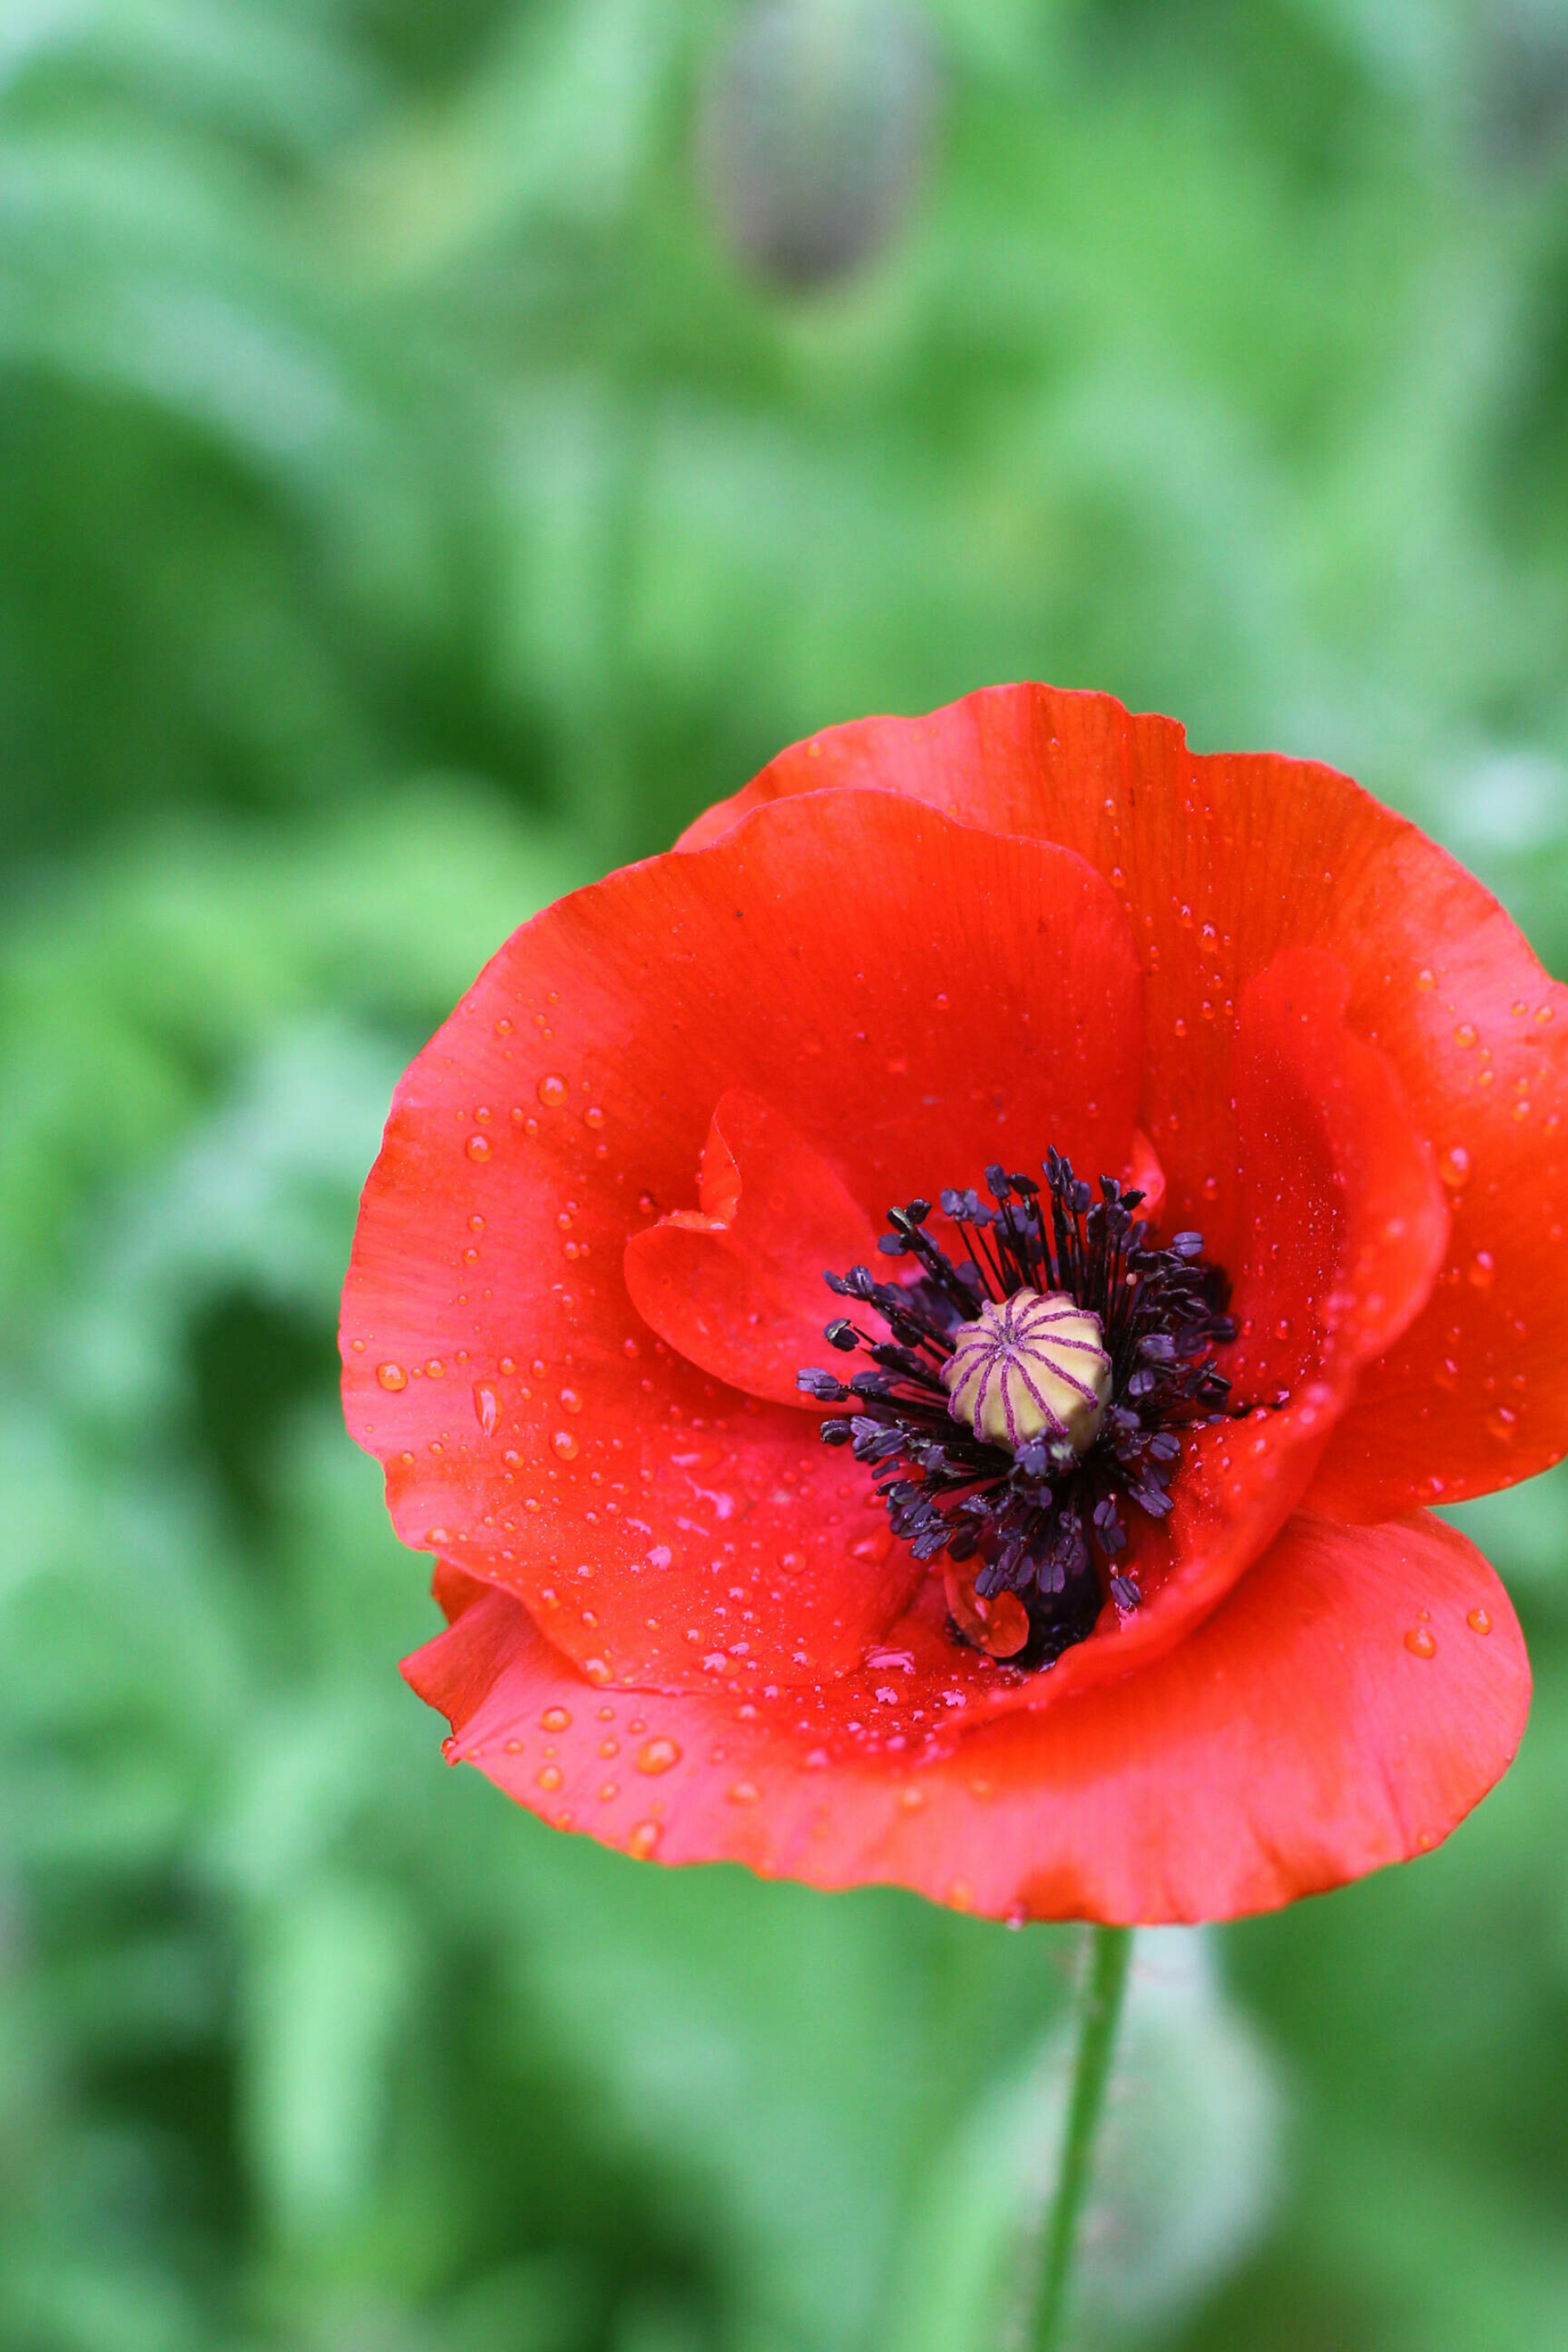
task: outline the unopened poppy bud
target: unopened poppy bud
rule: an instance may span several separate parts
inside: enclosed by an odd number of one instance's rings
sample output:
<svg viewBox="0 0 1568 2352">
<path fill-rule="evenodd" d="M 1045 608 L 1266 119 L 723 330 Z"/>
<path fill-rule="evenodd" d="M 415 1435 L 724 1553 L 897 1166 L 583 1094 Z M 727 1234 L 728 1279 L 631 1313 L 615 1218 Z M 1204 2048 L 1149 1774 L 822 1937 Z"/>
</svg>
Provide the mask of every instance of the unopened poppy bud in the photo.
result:
<svg viewBox="0 0 1568 2352">
<path fill-rule="evenodd" d="M 920 14 L 897 0 L 756 0 L 737 16 L 705 94 L 699 122 L 700 161 L 720 233 L 739 259 L 767 282 L 805 292 L 831 284 L 873 259 L 895 236 L 915 205 L 930 156 L 939 89 L 934 57 Z"/>
<path fill-rule="evenodd" d="M 1088 1451 L 1100 1431 L 1110 1393 L 1112 1371 L 1100 1318 L 1064 1293 L 1045 1294 L 1021 1288 L 1000 1304 L 986 1300 L 976 1319 L 960 1327 L 954 1337 L 952 1356 L 942 1370 L 952 1417 L 972 1426 L 977 1438 L 1013 1452 L 1037 1440 L 1068 1444 L 1078 1456 Z"/>
</svg>

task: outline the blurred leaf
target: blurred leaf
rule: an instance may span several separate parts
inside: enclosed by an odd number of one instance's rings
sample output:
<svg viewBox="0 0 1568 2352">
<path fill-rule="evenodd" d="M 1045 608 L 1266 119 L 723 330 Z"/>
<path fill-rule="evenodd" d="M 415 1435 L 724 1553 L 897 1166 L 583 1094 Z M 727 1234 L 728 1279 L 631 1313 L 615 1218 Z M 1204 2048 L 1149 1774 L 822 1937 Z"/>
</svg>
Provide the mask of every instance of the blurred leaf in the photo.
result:
<svg viewBox="0 0 1568 2352">
<path fill-rule="evenodd" d="M 256 2182 L 275 2229 L 299 2241 L 326 2240 L 365 2212 L 376 2185 L 376 2144 L 385 2129 L 384 2088 L 395 2037 L 412 2021 L 414 1990 L 407 1963 L 416 1943 L 392 1891 L 340 1879 L 294 1876 L 255 1925 L 247 2034 L 251 2061 L 246 2104 Z"/>
<path fill-rule="evenodd" d="M 520 834 L 480 797 L 426 790 L 395 796 L 305 836 L 172 836 L 46 898 L 16 925 L 0 971 L 0 1070 L 9 1114 L 0 1141 L 0 1291 L 33 1285 L 70 1230 L 77 1203 L 111 1169 L 123 1171 L 190 1118 L 204 1087 L 314 1004 L 384 1025 L 401 1051 L 435 1025 L 491 949 L 541 904 L 576 879 L 574 851 L 561 839 Z M 330 1145 L 343 1186 L 374 1156 L 374 1104 L 384 1108 L 390 1045 L 373 1069 L 346 1081 L 362 1116 Z M 293 1116 L 279 1102 L 283 1126 L 262 1145 L 268 1155 L 315 1148 L 308 1109 Z M 264 1234 L 242 1234 L 245 1201 L 237 1194 L 229 1207 L 230 1246 L 266 1245 Z M 323 1298 L 324 1258 L 308 1276 Z M 262 1103 L 249 1116 L 265 1129 L 274 1114 Z"/>
<path fill-rule="evenodd" d="M 1082 2340 L 1100 2345 L 1164 2335 L 1261 2231 L 1277 2191 L 1279 2094 L 1259 2043 L 1221 1994 L 1204 1939 L 1191 1930 L 1142 1930 L 1139 1934 L 1075 2278 Z M 994 2080 L 937 2154 L 911 2214 L 885 2336 L 889 2352 L 983 2352 L 1017 2332 L 1038 2261 L 1038 2234 L 1050 2197 L 1066 2120 L 1073 2052 L 1069 2028 L 1059 2024 Z"/>
</svg>

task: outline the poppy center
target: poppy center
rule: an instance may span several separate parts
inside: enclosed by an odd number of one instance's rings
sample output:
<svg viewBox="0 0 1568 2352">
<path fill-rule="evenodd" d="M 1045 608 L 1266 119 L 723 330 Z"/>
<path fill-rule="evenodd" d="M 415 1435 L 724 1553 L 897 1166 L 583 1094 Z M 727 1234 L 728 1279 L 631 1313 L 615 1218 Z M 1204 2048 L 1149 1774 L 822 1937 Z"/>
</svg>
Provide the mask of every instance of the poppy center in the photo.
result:
<svg viewBox="0 0 1568 2352">
<path fill-rule="evenodd" d="M 933 1204 L 920 1199 L 889 1212 L 879 1252 L 913 1262 L 904 1280 L 879 1281 L 865 1265 L 826 1276 L 833 1293 L 869 1308 L 888 1328 L 886 1339 L 843 1315 L 825 1327 L 831 1347 L 870 1361 L 847 1378 L 813 1367 L 798 1373 L 799 1389 L 821 1402 L 850 1408 L 823 1418 L 823 1442 L 849 1447 L 872 1474 L 894 1530 L 921 1560 L 943 1557 L 953 1636 L 1023 1667 L 1045 1666 L 1092 1631 L 1107 1599 L 1128 1613 L 1142 1600 L 1136 1561 L 1128 1557 L 1130 1528 L 1167 1516 L 1184 1430 L 1234 1412 L 1215 1351 L 1235 1339 L 1226 1275 L 1205 1256 L 1202 1234 L 1184 1231 L 1155 1249 L 1137 1212 L 1144 1195 L 1102 1176 L 1098 1197 L 1054 1150 L 1044 1160 L 1044 1181 L 988 1168 L 987 1192 L 943 1191 L 939 1205 L 963 1248 L 952 1255 L 925 1230 Z"/>
</svg>

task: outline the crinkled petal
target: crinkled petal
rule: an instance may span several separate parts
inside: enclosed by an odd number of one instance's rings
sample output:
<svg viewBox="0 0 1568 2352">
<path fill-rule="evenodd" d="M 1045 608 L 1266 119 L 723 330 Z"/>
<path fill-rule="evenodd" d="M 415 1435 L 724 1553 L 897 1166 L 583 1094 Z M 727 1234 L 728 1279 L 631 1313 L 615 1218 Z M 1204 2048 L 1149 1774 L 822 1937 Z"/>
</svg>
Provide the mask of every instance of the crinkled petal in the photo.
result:
<svg viewBox="0 0 1568 2352">
<path fill-rule="evenodd" d="M 876 719 L 828 730 L 784 751 L 742 793 L 699 819 L 687 843 L 715 839 L 744 811 L 779 798 L 848 785 L 895 788 L 969 820 L 1068 845 L 1113 882 L 1126 904 L 1146 971 L 1150 1050 L 1142 1118 L 1170 1179 L 1174 1223 L 1213 1226 L 1212 1198 L 1226 1206 L 1238 1161 L 1224 1080 L 1229 1035 L 1245 982 L 1289 945 L 1331 951 L 1351 977 L 1351 1024 L 1390 1058 L 1415 1128 L 1430 1148 L 1454 1209 L 1450 1252 L 1426 1309 L 1364 1376 L 1359 1409 L 1335 1433 L 1313 1500 L 1324 1511 L 1365 1518 L 1501 1486 L 1545 1467 L 1568 1450 L 1568 1289 L 1559 1272 L 1568 1213 L 1568 992 L 1550 979 L 1491 896 L 1418 831 L 1328 767 L 1282 757 L 1194 754 L 1173 720 L 1129 714 L 1113 698 L 1023 685 L 984 691 L 922 719 Z"/>
<path fill-rule="evenodd" d="M 830 1356 L 822 1331 L 836 1303 L 825 1286 L 825 1272 L 876 1260 L 877 1228 L 822 1154 L 811 1149 L 763 1097 L 732 1088 L 718 1106 L 702 1159 L 699 1210 L 676 1210 L 626 1242 L 624 1265 L 628 1295 L 645 1322 L 678 1353 L 737 1390 L 776 1403 L 820 1411 L 797 1387 L 796 1372 Z"/>
<path fill-rule="evenodd" d="M 1031 1165 L 1052 1140 L 1097 1172 L 1128 1164 L 1142 1049 L 1141 983 L 1127 919 L 1111 889 L 1070 851 L 973 829 L 891 793 L 857 793 L 767 808 L 704 853 L 658 857 L 566 898 L 516 933 L 400 1083 L 382 1153 L 367 1183 L 343 1308 L 344 1396 L 351 1431 L 386 1465 L 388 1501 L 400 1536 L 519 1594 L 570 1656 L 605 1679 L 668 1684 L 802 1682 L 850 1668 L 898 1612 L 919 1570 L 892 1538 L 859 1466 L 817 1444 L 801 1412 L 744 1397 L 673 1353 L 635 1310 L 622 1270 L 627 1240 L 663 1213 L 689 1206 L 715 1108 L 735 1088 L 763 1097 L 868 1217 L 943 1182 L 977 1183 L 988 1160 Z"/>
<path fill-rule="evenodd" d="M 1156 1528 L 1137 1521 L 1131 1555 L 1145 1596 L 1136 1614 L 1122 1620 L 1109 1603 L 1091 1636 L 1024 1685 L 1017 1703 L 1042 1708 L 1164 1652 L 1184 1636 L 1251 1567 L 1305 1495 L 1337 1419 L 1353 1405 L 1362 1371 L 1420 1313 L 1443 1255 L 1448 1221 L 1440 1191 L 1386 1060 L 1346 1025 L 1347 977 L 1336 961 L 1318 950 L 1286 950 L 1243 989 L 1226 1099 L 1234 1105 L 1242 1178 L 1221 1251 L 1237 1275 L 1232 1310 L 1241 1336 L 1223 1356 L 1235 1405 L 1250 1402 L 1253 1412 L 1188 1433 L 1169 1517 Z"/>
<path fill-rule="evenodd" d="M 915 1710 L 902 1694 L 916 1679 L 897 1654 L 826 1688 L 744 1705 L 721 1690 L 667 1695 L 596 1689 L 574 1670 L 508 1594 L 471 1587 L 452 1627 L 405 1663 L 409 1682 L 452 1723 L 455 1752 L 548 1821 L 669 1864 L 728 1860 L 828 1887 L 891 1881 L 948 1904 L 999 1916 L 1184 1922 L 1264 1910 L 1412 1856 L 1441 1842 L 1508 1767 L 1522 1734 L 1531 1686 L 1523 1643 L 1506 1594 L 1479 1552 L 1456 1530 L 1424 1515 L 1363 1528 L 1296 1517 L 1253 1571 L 1187 1640 L 1152 1665 L 1049 1711 L 966 1727 L 963 1707 Z"/>
</svg>

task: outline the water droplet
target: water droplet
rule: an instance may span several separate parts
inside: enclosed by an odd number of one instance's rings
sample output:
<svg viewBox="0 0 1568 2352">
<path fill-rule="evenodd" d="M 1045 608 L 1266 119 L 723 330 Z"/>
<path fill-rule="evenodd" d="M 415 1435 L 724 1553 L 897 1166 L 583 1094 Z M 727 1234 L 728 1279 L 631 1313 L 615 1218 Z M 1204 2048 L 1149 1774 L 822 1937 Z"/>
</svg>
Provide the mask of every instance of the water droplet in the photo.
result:
<svg viewBox="0 0 1568 2352">
<path fill-rule="evenodd" d="M 1460 1023 L 1454 1031 L 1454 1042 L 1465 1050 L 1473 1047 L 1478 1040 L 1478 1032 L 1472 1024 L 1467 1023 Z"/>
<path fill-rule="evenodd" d="M 1550 1023 L 1553 1017 L 1553 1006 L 1549 1003 L 1544 1003 L 1537 1008 L 1534 1017 L 1537 1023 L 1544 1024 Z"/>
<path fill-rule="evenodd" d="M 1417 1625 L 1405 1633 L 1404 1639 L 1405 1647 L 1412 1654 L 1424 1659 L 1431 1659 L 1436 1654 L 1436 1645 L 1434 1636 L 1426 1625 Z"/>
<path fill-rule="evenodd" d="M 605 1122 L 605 1111 L 596 1105 L 588 1107 L 584 1113 L 584 1122 L 589 1129 L 596 1130 L 603 1128 Z"/>
<path fill-rule="evenodd" d="M 552 1450 L 563 1461 L 575 1458 L 579 1451 L 579 1443 L 573 1432 L 562 1430 L 552 1433 Z"/>
<path fill-rule="evenodd" d="M 619 1785 L 612 1780 L 603 1784 L 598 1790 L 599 1801 L 605 1802 L 613 1801 L 620 1793 Z"/>
<path fill-rule="evenodd" d="M 1438 1158 L 1437 1171 L 1443 1183 L 1451 1190 L 1461 1190 L 1468 1181 L 1472 1171 L 1470 1155 L 1463 1146 L 1456 1144 L 1448 1148 Z"/>
<path fill-rule="evenodd" d="M 1495 1273 L 1495 1262 L 1489 1251 L 1481 1250 L 1477 1253 L 1468 1270 L 1468 1279 L 1473 1287 L 1484 1289 L 1490 1287 Z"/>
<path fill-rule="evenodd" d="M 965 1880 L 954 1879 L 948 1887 L 944 1899 L 950 1906 L 960 1911 L 967 1912 L 973 1908 L 974 1900 L 973 1887 Z"/>
<path fill-rule="evenodd" d="M 656 1850 L 660 1837 L 659 1824 L 650 1821 L 642 1821 L 633 1826 L 627 1840 L 627 1851 L 636 1859 L 649 1859 Z"/>
<path fill-rule="evenodd" d="M 604 1685 L 611 1680 L 611 1671 L 609 1665 L 602 1659 L 591 1658 L 584 1662 L 582 1670 L 585 1678 L 596 1685 Z"/>
<path fill-rule="evenodd" d="M 648 1740 L 637 1756 L 637 1769 L 645 1775 L 658 1776 L 670 1769 L 681 1760 L 682 1751 L 679 1744 L 670 1738 L 660 1737 Z"/>
<path fill-rule="evenodd" d="M 1521 1097 L 1512 1107 L 1511 1116 L 1516 1122 L 1521 1122 L 1530 1116 L 1531 1106 L 1527 1098 Z"/>
<path fill-rule="evenodd" d="M 1204 1197 L 1211 1202 L 1218 1198 L 1220 1189 L 1219 1179 L 1211 1173 L 1204 1178 L 1202 1187 Z"/>
<path fill-rule="evenodd" d="M 487 1138 L 480 1134 L 475 1133 L 468 1138 L 466 1146 L 467 1154 L 473 1161 L 481 1162 L 488 1160 L 491 1154 L 491 1147 Z"/>
<path fill-rule="evenodd" d="M 434 1358 L 428 1360 L 424 1368 L 426 1376 L 434 1380 L 442 1379 L 445 1374 L 445 1365 L 442 1360 Z"/>
<path fill-rule="evenodd" d="M 544 1711 L 541 1718 L 542 1726 L 545 1730 L 556 1733 L 563 1732 L 571 1727 L 572 1717 L 567 1709 L 559 1706 L 552 1706 Z"/>
<path fill-rule="evenodd" d="M 476 1385 L 473 1392 L 476 1415 L 482 1433 L 487 1438 L 494 1433 L 499 1416 L 499 1400 L 494 1390 L 481 1383 Z"/>
<path fill-rule="evenodd" d="M 523 1752 L 525 1743 L 519 1738 L 510 1738 L 503 1742 L 504 1753 L 515 1755 Z"/>
<path fill-rule="evenodd" d="M 394 1392 L 399 1391 L 406 1387 L 408 1375 L 403 1366 L 394 1361 L 388 1361 L 378 1365 L 376 1375 L 379 1383 L 384 1390 Z"/>
<path fill-rule="evenodd" d="M 1478 1634 L 1488 1635 L 1492 1629 L 1492 1621 L 1489 1612 L 1484 1607 L 1478 1607 L 1468 1612 L 1466 1623 Z"/>
<path fill-rule="evenodd" d="M 760 1801 L 760 1791 L 755 1785 L 748 1780 L 741 1780 L 731 1785 L 727 1793 L 730 1801 L 738 1805 L 749 1806 Z"/>
<path fill-rule="evenodd" d="M 561 1390 L 559 1401 L 563 1410 L 574 1415 L 582 1411 L 583 1401 L 580 1393 L 566 1386 Z"/>
<path fill-rule="evenodd" d="M 559 1108 L 567 1098 L 568 1089 L 566 1080 L 561 1075 L 552 1073 L 541 1076 L 536 1090 L 539 1101 L 547 1108 Z"/>
<path fill-rule="evenodd" d="M 455 1765 L 459 1759 L 460 1745 L 457 1736 L 448 1734 L 441 1742 L 441 1753 L 448 1765 Z"/>
<path fill-rule="evenodd" d="M 1510 1442 L 1517 1436 L 1517 1414 L 1509 1408 L 1499 1406 L 1486 1416 L 1486 1426 L 1492 1436 L 1503 1442 Z"/>
<path fill-rule="evenodd" d="M 547 1792 L 553 1792 L 563 1786 L 563 1776 L 559 1767 L 550 1764 L 542 1767 L 536 1776 L 536 1786 Z"/>
<path fill-rule="evenodd" d="M 897 1801 L 900 1810 L 907 1812 L 914 1812 L 922 1809 L 925 1802 L 924 1791 L 916 1787 L 904 1787 L 899 1793 Z"/>
</svg>

